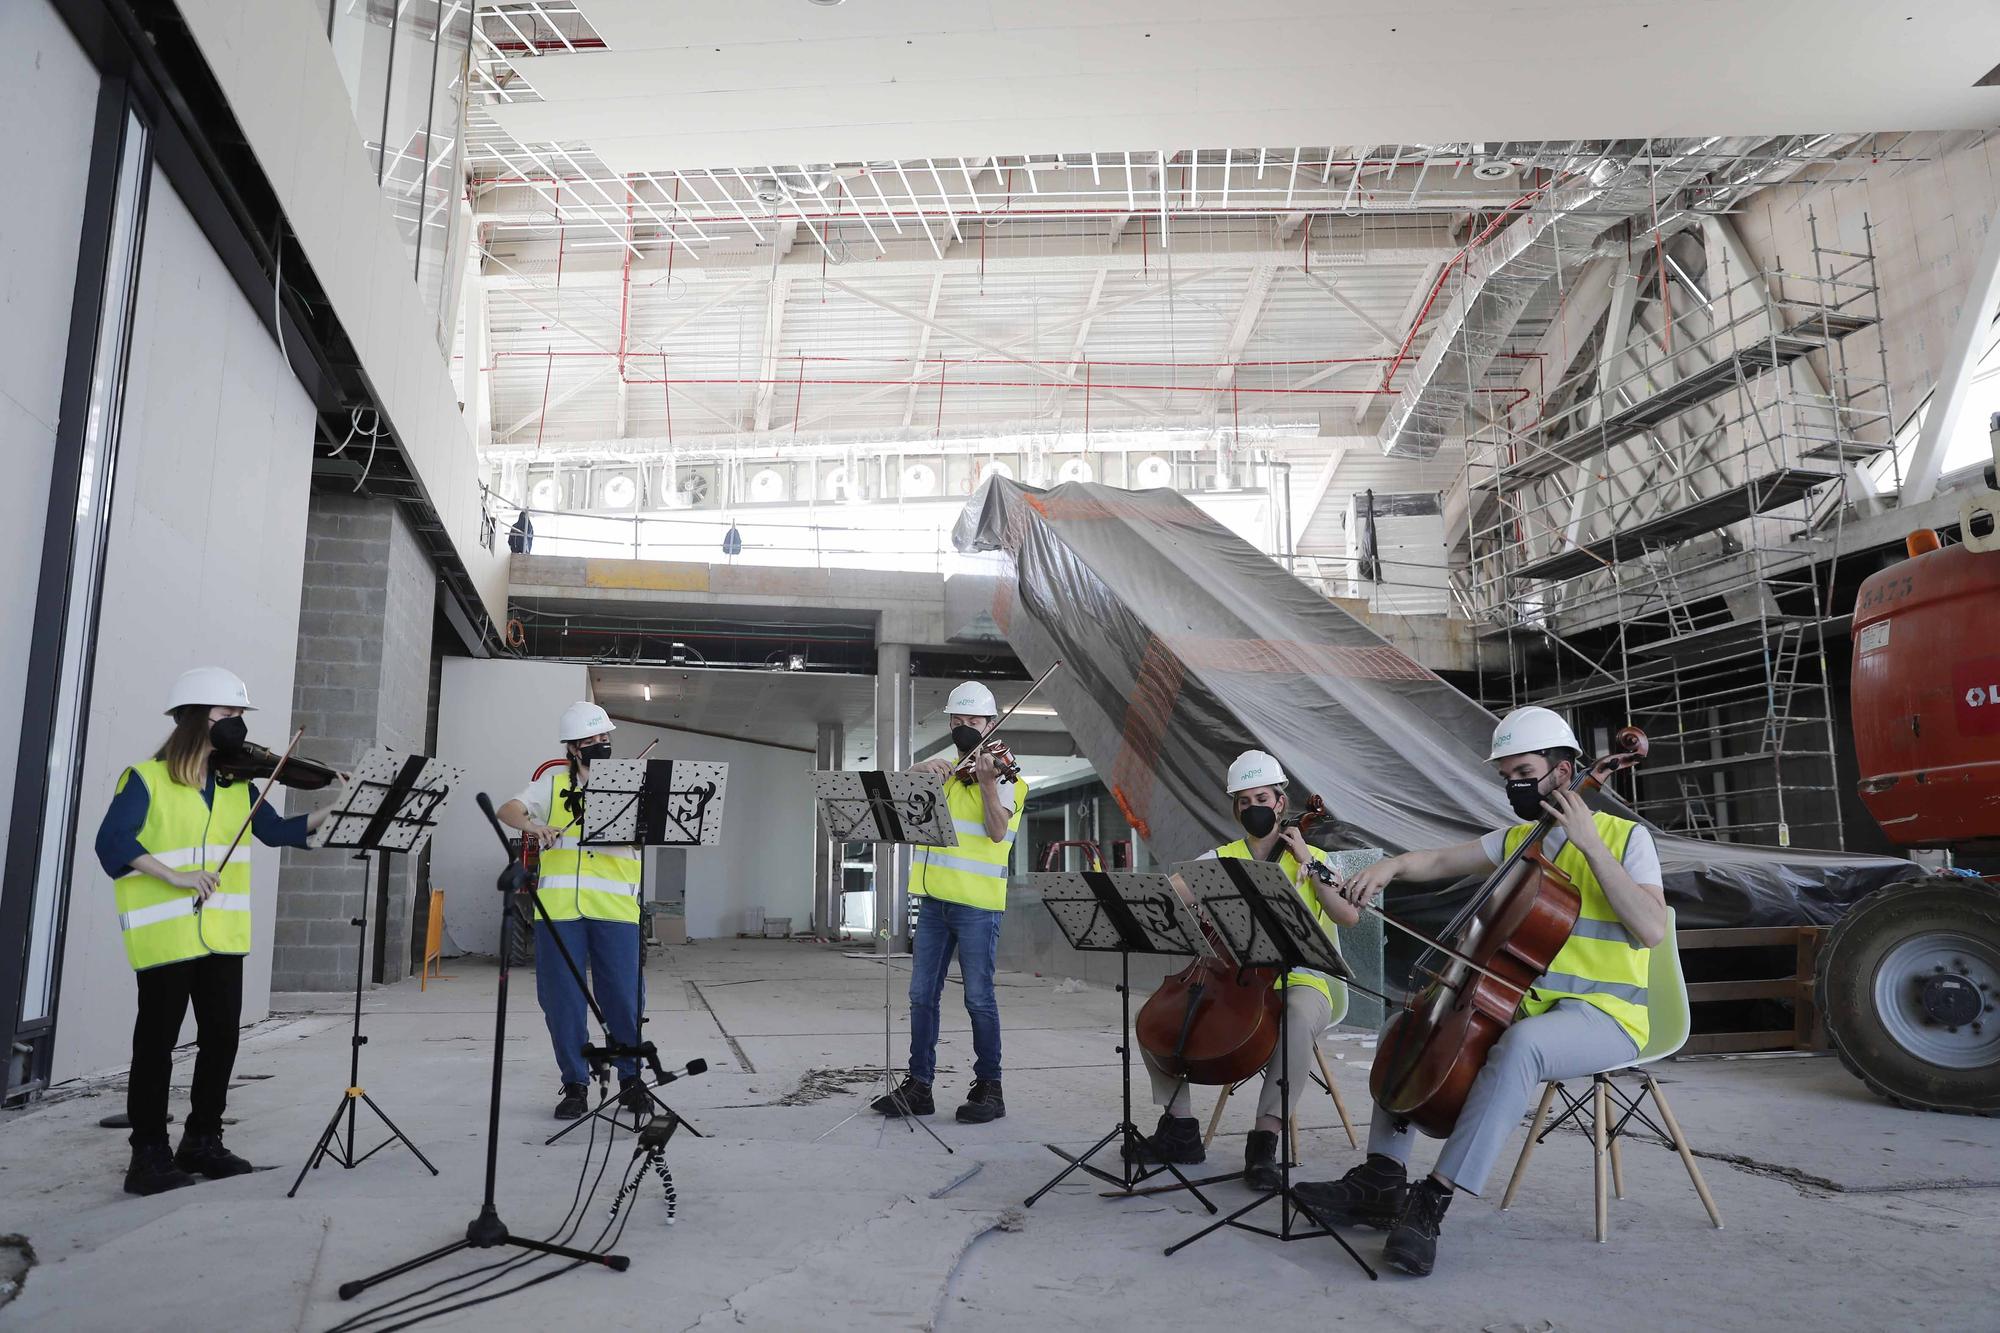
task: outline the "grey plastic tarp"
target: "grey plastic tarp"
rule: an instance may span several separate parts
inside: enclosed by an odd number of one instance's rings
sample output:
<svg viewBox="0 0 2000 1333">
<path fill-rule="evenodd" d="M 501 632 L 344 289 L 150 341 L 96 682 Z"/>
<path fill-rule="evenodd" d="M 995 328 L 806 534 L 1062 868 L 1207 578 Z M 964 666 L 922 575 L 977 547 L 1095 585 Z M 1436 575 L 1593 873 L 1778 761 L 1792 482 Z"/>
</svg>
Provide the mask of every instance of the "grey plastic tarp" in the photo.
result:
<svg viewBox="0 0 2000 1333">
<path fill-rule="evenodd" d="M 1486 757 L 1495 716 L 1298 580 L 1175 491 L 1125 491 L 1083 482 L 1042 490 L 996 476 L 972 496 L 953 533 L 959 550 L 1005 553 L 993 590 L 993 618 L 1027 668 L 1038 674 L 1061 659 L 1044 692 L 1159 861 L 1183 859 L 1239 835 L 1224 805 L 1221 777 L 1234 754 L 1254 746 L 1275 754 L 1292 780 L 1292 794 L 1319 793 L 1352 843 L 1403 851 L 1461 842 L 1515 821 Z M 1824 923 L 1874 887 L 1919 873 L 1910 862 L 1884 857 L 1715 843 L 1656 832 L 1669 899 L 1683 928 Z M 1438 926 L 1475 886 L 1413 886 L 1394 895 L 1399 917 Z M 1599 796 L 1598 807 L 1630 815 L 1614 798 Z"/>
</svg>

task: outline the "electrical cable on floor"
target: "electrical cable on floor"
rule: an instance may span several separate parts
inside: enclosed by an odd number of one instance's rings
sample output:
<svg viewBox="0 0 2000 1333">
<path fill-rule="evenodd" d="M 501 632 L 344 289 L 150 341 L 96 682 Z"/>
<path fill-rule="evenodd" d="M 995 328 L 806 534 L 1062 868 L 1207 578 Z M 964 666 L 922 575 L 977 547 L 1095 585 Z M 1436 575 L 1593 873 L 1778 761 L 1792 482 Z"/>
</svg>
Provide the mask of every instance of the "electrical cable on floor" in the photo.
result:
<svg viewBox="0 0 2000 1333">
<path fill-rule="evenodd" d="M 450 1276 L 365 1310 L 330 1328 L 327 1333 L 355 1333 L 372 1328 L 378 1333 L 407 1328 L 465 1306 L 443 1306 L 506 1275 L 552 1256 L 530 1252 Z M 545 1243 L 568 1245 L 585 1220 L 609 1165 L 619 1128 L 614 1118 L 611 1133 L 604 1139 L 604 1154 L 587 1196 L 583 1190 L 597 1147 L 597 1125 L 593 1119 L 570 1208 L 552 1230 L 542 1238 Z M 531 1281 L 493 1295 L 504 1295 L 552 1278 L 582 1265 L 576 1261 Z M 407 1304 L 448 1285 L 463 1284 L 474 1278 L 481 1279 L 415 1305 Z M 404 1322 L 383 1327 L 381 1321 L 415 1315 Z M 464 1304 L 481 1304 L 491 1296 Z"/>
</svg>

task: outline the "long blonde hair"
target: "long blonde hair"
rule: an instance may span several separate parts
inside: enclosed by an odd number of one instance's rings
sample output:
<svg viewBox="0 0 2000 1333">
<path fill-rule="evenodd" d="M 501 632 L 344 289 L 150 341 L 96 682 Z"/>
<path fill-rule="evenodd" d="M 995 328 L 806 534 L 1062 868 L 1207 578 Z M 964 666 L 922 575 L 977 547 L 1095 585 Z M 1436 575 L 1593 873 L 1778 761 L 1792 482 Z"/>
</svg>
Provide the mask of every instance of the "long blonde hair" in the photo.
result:
<svg viewBox="0 0 2000 1333">
<path fill-rule="evenodd" d="M 184 705 L 173 710 L 174 729 L 155 753 L 154 758 L 165 762 L 170 777 L 181 785 L 199 789 L 205 786 L 207 775 L 207 759 L 210 747 L 208 705 Z"/>
</svg>

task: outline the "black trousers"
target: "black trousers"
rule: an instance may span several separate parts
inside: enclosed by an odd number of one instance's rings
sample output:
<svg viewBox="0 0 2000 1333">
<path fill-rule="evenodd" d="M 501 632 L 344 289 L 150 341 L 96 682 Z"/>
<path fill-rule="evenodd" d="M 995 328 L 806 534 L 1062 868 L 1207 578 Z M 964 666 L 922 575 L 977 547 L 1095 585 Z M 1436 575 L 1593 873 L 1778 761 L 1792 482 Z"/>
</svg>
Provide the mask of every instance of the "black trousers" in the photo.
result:
<svg viewBox="0 0 2000 1333">
<path fill-rule="evenodd" d="M 138 998 L 127 1103 L 132 1145 L 167 1141 L 168 1100 L 174 1049 L 190 1003 L 196 1016 L 198 1051 L 193 1070 L 191 1109 L 184 1126 L 187 1134 L 219 1134 L 238 1043 L 242 998 L 242 956 L 210 955 L 137 972 Z"/>
</svg>

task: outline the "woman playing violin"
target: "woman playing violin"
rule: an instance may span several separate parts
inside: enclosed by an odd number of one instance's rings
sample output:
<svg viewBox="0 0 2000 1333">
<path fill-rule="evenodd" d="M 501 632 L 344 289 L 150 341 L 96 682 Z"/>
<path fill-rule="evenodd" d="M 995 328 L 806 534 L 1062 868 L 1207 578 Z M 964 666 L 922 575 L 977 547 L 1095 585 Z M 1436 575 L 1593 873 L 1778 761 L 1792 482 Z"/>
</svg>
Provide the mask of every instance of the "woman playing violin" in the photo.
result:
<svg viewBox="0 0 2000 1333">
<path fill-rule="evenodd" d="M 1296 824 L 1285 821 L 1287 780 L 1276 758 L 1263 751 L 1245 751 L 1230 765 L 1225 788 L 1245 837 L 1204 854 L 1202 859 L 1237 858 L 1277 862 L 1284 869 L 1323 929 L 1334 936 L 1336 925 L 1353 925 L 1361 915 L 1353 904 L 1302 870 L 1309 861 L 1327 861 L 1326 853 L 1308 845 Z M 1282 1182 L 1276 1154 L 1285 1118 L 1294 1113 L 1308 1079 L 1302 1072 L 1284 1081 L 1281 1070 L 1305 1071 L 1312 1067 L 1312 1042 L 1332 1023 L 1338 980 L 1315 970 L 1297 969 L 1281 980 L 1287 1009 L 1284 1028 L 1291 1050 L 1275 1049 L 1264 1066 L 1255 1126 L 1246 1139 L 1245 1182 L 1253 1191 L 1276 1191 Z M 1188 1080 L 1164 1072 L 1149 1049 L 1141 1048 L 1151 1079 L 1154 1103 L 1164 1108 L 1155 1132 L 1144 1140 L 1140 1160 L 1194 1165 L 1206 1159 L 1200 1128 L 1192 1113 Z"/>
<path fill-rule="evenodd" d="M 222 1117 L 238 1042 L 242 992 L 242 959 L 251 945 L 251 871 L 248 850 L 231 845 L 246 822 L 257 840 L 269 846 L 303 847 L 328 812 L 283 818 L 247 784 L 217 778 L 220 760 L 244 746 L 248 692 L 241 678 L 220 667 L 190 669 L 174 683 L 165 709 L 175 728 L 152 758 L 124 770 L 96 837 L 95 853 L 111 878 L 128 958 L 137 973 L 137 1009 L 127 1101 L 132 1156 L 125 1180 L 126 1192 L 144 1195 L 247 1172 L 254 1168 L 222 1144 Z M 196 1016 L 198 1052 L 193 1071 L 190 1111 L 177 1152 L 168 1153 L 167 1108 L 173 1050 L 190 1003 Z"/>
<path fill-rule="evenodd" d="M 987 734 L 999 713 L 991 690 L 977 681 L 958 684 L 945 704 L 958 759 L 935 758 L 914 767 L 947 776 L 945 796 L 958 839 L 954 847 L 914 847 L 908 892 L 919 903 L 910 982 L 911 1034 L 908 1075 L 899 1088 L 873 1102 L 875 1112 L 891 1117 L 934 1114 L 933 1080 L 940 1027 L 940 1004 L 953 952 L 958 956 L 975 1051 L 974 1079 L 968 1098 L 955 1112 L 960 1122 L 985 1123 L 1003 1117 L 1000 1021 L 994 982 L 1000 926 L 1006 904 L 1009 861 L 1027 797 L 1027 786 Z"/>
<path fill-rule="evenodd" d="M 1581 897 L 1581 914 L 1566 941 L 1480 1069 L 1431 1175 L 1412 1185 L 1405 1174 L 1414 1132 L 1378 1105 L 1373 1113 L 1366 1161 L 1337 1181 L 1300 1184 L 1295 1191 L 1307 1209 L 1328 1225 L 1365 1225 L 1389 1230 L 1384 1256 L 1391 1266 L 1416 1277 L 1432 1272 L 1441 1222 L 1455 1189 L 1479 1195 L 1506 1139 L 1521 1121 L 1536 1087 L 1545 1081 L 1582 1077 L 1628 1063 L 1646 1042 L 1649 951 L 1664 939 L 1668 923 L 1659 858 L 1649 831 L 1634 822 L 1591 810 L 1570 787 L 1582 750 L 1568 725 L 1551 710 L 1528 706 L 1505 717 L 1495 731 L 1490 757 L 1521 823 L 1466 844 L 1387 857 L 1348 882 L 1343 891 L 1355 903 L 1368 904 L 1393 880 L 1440 881 L 1495 870 L 1545 816 L 1559 825 L 1544 840 L 1541 851 L 1568 875 Z"/>
</svg>

